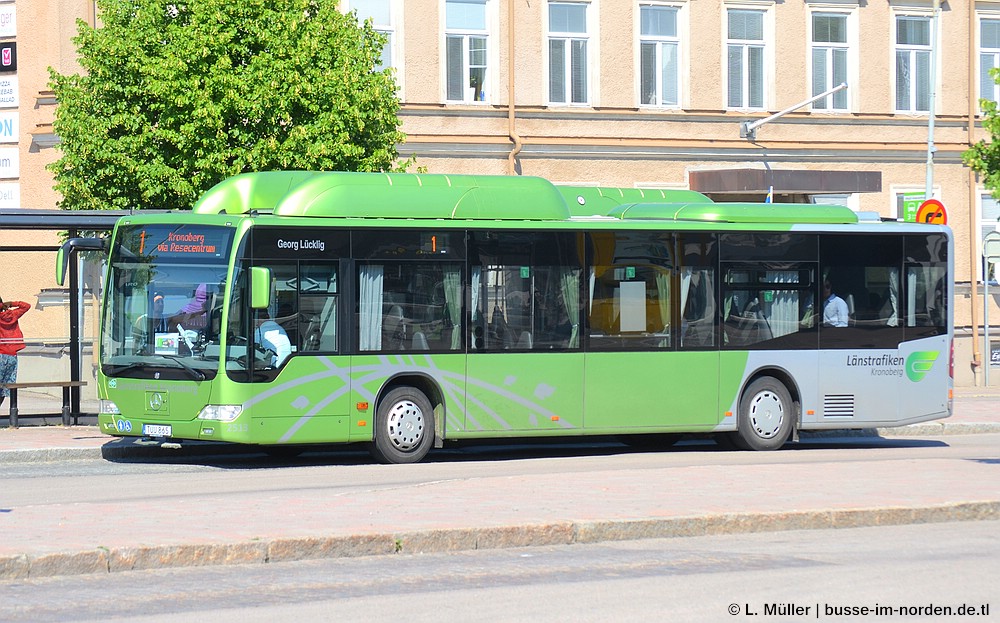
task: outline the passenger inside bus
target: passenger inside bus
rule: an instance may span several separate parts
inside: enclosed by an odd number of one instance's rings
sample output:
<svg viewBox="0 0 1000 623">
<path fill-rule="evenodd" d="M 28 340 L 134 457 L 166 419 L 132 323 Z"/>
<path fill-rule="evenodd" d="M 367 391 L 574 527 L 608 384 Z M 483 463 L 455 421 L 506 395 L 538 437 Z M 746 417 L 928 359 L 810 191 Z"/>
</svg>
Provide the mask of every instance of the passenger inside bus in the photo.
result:
<svg viewBox="0 0 1000 623">
<path fill-rule="evenodd" d="M 270 367 L 278 367 L 291 355 L 291 343 L 285 330 L 267 310 L 259 310 L 255 312 L 257 326 L 254 337 L 256 343 L 263 349 L 270 352 Z"/>
<path fill-rule="evenodd" d="M 201 283 L 195 290 L 190 301 L 173 316 L 169 319 L 171 327 L 182 326 L 186 329 L 203 329 L 207 326 L 208 296 L 208 287 L 206 283 Z"/>
<path fill-rule="evenodd" d="M 850 314 L 848 304 L 834 292 L 830 282 L 828 279 L 823 282 L 823 297 L 824 301 L 823 312 L 823 326 L 828 327 L 847 327 L 849 323 L 849 318 Z"/>
</svg>

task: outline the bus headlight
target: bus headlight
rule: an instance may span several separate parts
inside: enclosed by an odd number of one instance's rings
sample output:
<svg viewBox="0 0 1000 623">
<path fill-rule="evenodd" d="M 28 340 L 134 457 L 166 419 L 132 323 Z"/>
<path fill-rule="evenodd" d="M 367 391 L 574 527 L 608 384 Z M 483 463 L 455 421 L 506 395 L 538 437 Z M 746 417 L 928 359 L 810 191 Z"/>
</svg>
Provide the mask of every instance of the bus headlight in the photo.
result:
<svg viewBox="0 0 1000 623">
<path fill-rule="evenodd" d="M 113 401 L 107 400 L 100 400 L 99 407 L 99 413 L 102 414 L 120 415 L 121 411 Z"/>
<path fill-rule="evenodd" d="M 198 419 L 205 420 L 210 420 L 224 422 L 231 422 L 237 418 L 242 411 L 242 405 L 206 405 L 198 415 Z"/>
</svg>

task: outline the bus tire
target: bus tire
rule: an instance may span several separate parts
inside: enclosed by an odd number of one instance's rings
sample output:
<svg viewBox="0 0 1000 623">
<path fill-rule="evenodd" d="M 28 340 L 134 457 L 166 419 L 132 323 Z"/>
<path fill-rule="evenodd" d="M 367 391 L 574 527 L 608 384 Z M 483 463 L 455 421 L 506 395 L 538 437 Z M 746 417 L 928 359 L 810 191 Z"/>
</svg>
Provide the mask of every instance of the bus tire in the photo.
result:
<svg viewBox="0 0 1000 623">
<path fill-rule="evenodd" d="M 740 400 L 737 432 L 731 434 L 731 439 L 738 448 L 746 450 L 776 450 L 783 446 L 791 434 L 795 421 L 795 407 L 790 394 L 783 383 L 772 377 L 765 376 L 755 380 L 747 386 Z"/>
<path fill-rule="evenodd" d="M 424 459 L 434 442 L 434 417 L 433 408 L 430 402 L 422 392 L 412 387 L 404 386 L 390 390 L 379 402 L 376 413 L 374 439 L 371 446 L 371 454 L 379 463 L 394 464 L 414 463 Z"/>
</svg>

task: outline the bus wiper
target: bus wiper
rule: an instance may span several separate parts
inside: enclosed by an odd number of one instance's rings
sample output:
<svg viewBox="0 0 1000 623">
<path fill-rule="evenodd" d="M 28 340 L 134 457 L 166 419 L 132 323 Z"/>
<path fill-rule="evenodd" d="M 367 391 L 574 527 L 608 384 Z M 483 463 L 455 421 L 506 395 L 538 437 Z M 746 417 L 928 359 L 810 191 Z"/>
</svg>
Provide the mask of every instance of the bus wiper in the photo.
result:
<svg viewBox="0 0 1000 623">
<path fill-rule="evenodd" d="M 183 370 L 189 374 L 193 380 L 200 381 L 205 380 L 206 376 L 203 372 L 192 367 L 186 363 L 179 357 L 174 355 L 160 354 L 159 356 L 177 363 Z"/>
<path fill-rule="evenodd" d="M 110 376 L 117 375 L 129 370 L 138 369 L 143 369 L 148 366 L 148 362 L 142 361 L 135 361 L 125 364 L 107 364 L 114 367 L 112 370 L 106 373 Z"/>
</svg>

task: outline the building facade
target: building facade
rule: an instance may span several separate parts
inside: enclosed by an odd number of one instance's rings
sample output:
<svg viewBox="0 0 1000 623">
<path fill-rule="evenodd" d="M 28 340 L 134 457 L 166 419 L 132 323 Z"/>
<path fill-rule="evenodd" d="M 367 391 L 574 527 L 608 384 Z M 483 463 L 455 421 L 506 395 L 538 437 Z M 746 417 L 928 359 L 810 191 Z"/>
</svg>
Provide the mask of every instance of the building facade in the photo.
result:
<svg viewBox="0 0 1000 623">
<path fill-rule="evenodd" d="M 1000 99 L 1000 89 L 988 70 L 1000 66 L 1000 2 L 893 0 L 886 2 L 733 0 L 342 0 L 342 10 L 355 11 L 388 36 L 382 62 L 396 71 L 405 141 L 399 152 L 432 173 L 538 175 L 563 184 L 691 188 L 718 200 L 762 200 L 770 194 L 775 202 L 837 202 L 887 218 L 912 219 L 928 191 L 945 205 L 956 242 L 956 385 L 981 385 L 992 347 L 984 343 L 982 238 L 997 227 L 1000 207 L 960 157 L 983 134 L 979 98 Z M 0 96 L 4 77 L 15 76 L 18 104 L 1 110 L 18 116 L 17 141 L 0 147 L 18 150 L 18 175 L 0 180 L 0 189 L 18 185 L 18 207 L 55 208 L 56 199 L 45 165 L 57 158 L 50 121 L 56 104 L 48 88 L 47 66 L 64 72 L 76 70 L 72 39 L 77 18 L 94 24 L 95 3 L 82 0 L 0 1 L 0 42 L 22 41 L 17 73 L 0 73 Z M 988 314 L 1000 339 L 1000 310 L 991 299 Z M 16 18 L 16 31 L 2 28 L 4 15 Z"/>
</svg>

